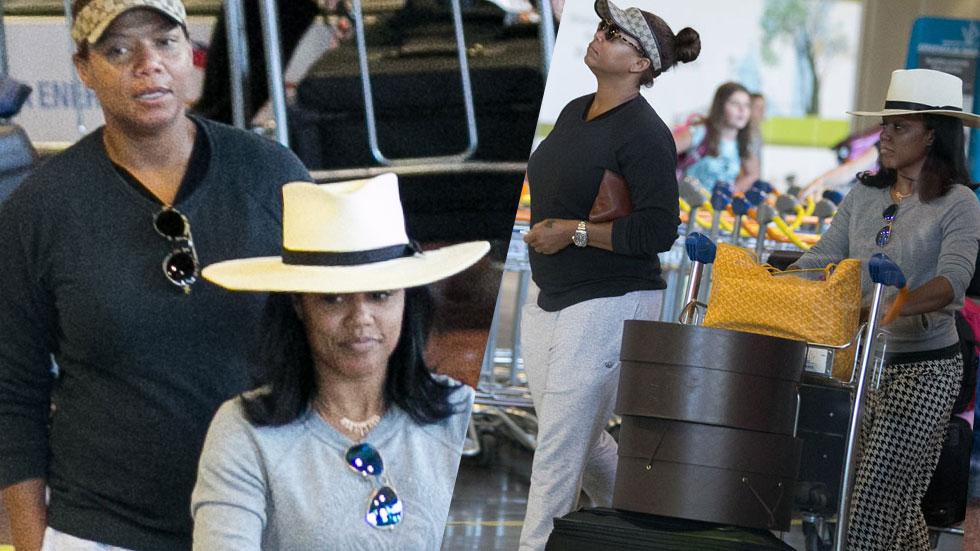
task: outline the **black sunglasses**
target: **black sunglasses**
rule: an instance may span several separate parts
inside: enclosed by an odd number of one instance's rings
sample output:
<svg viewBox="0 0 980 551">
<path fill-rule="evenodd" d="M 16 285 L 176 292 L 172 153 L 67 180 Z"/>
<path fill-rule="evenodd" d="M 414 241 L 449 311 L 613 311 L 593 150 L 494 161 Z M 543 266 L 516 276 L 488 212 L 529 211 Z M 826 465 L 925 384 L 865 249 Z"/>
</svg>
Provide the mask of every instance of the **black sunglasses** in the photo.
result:
<svg viewBox="0 0 980 551">
<path fill-rule="evenodd" d="M 388 485 L 380 482 L 384 471 L 383 461 L 380 454 L 374 447 L 367 443 L 361 443 L 350 446 L 345 455 L 345 460 L 349 467 L 366 478 L 371 477 L 378 481 L 381 487 L 372 493 L 365 519 L 370 526 L 377 528 L 392 528 L 401 522 L 403 513 L 403 506 L 394 490 Z"/>
<path fill-rule="evenodd" d="M 162 265 L 165 276 L 169 281 L 183 290 L 185 294 L 189 294 L 191 290 L 191 285 L 197 280 L 199 263 L 192 239 L 189 221 L 183 214 L 171 207 L 165 206 L 154 216 L 154 229 L 162 236 L 171 242 L 171 251 L 164 259 Z"/>
<path fill-rule="evenodd" d="M 887 224 L 879 230 L 876 236 L 875 240 L 876 246 L 883 247 L 889 243 L 892 232 L 892 225 L 896 217 L 898 209 L 898 204 L 892 204 L 883 210 L 882 217 Z"/>
<path fill-rule="evenodd" d="M 597 30 L 603 32 L 606 40 L 610 40 L 617 38 L 625 42 L 638 52 L 642 57 L 646 57 L 646 53 L 638 46 L 634 44 L 628 39 L 624 35 L 623 31 L 616 25 L 608 22 L 604 20 L 600 20 Z"/>
</svg>

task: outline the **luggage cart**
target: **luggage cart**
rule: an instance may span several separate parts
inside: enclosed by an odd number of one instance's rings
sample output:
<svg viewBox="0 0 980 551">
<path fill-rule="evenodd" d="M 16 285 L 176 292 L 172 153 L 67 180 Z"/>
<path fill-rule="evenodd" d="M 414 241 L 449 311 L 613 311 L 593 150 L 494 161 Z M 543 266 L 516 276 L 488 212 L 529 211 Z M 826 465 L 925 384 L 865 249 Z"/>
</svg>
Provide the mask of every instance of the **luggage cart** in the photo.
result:
<svg viewBox="0 0 980 551">
<path fill-rule="evenodd" d="M 882 252 L 872 256 L 869 262 L 869 271 L 874 287 L 869 321 L 861 326 L 851 342 L 840 345 L 808 343 L 807 367 L 811 378 L 828 387 L 847 392 L 849 401 L 840 483 L 839 498 L 836 505 L 836 518 L 817 513 L 803 513 L 804 531 L 807 551 L 844 550 L 849 513 L 849 500 L 853 487 L 858 434 L 867 392 L 879 383 L 884 364 L 883 359 L 884 347 L 876 349 L 882 335 L 877 325 L 883 291 L 886 286 L 903 287 L 906 281 L 899 267 Z M 714 262 L 715 244 L 703 234 L 693 233 L 686 240 L 686 248 L 692 263 L 692 270 L 685 296 L 688 300 L 681 312 L 679 322 L 687 324 L 699 324 L 702 318 L 700 314 L 708 306 L 696 300 L 705 266 Z M 834 353 L 853 346 L 857 351 L 850 381 L 845 382 L 830 378 L 830 372 Z M 796 423 L 798 429 L 801 403 L 798 394 Z M 811 356 L 815 362 L 811 368 Z"/>
<path fill-rule="evenodd" d="M 513 309 L 513 324 L 511 328 L 512 347 L 508 350 L 498 347 L 497 336 L 500 329 L 502 310 L 509 303 L 505 299 L 506 292 L 502 282 L 493 316 L 474 406 L 464 452 L 465 456 L 479 456 L 481 463 L 487 464 L 493 461 L 495 447 L 500 435 L 507 436 L 528 450 L 534 450 L 536 446 L 537 420 L 533 412 L 533 405 L 524 374 L 520 343 L 520 311 L 527 299 L 530 282 L 530 269 L 527 248 L 523 238 L 529 227 L 524 223 L 517 223 L 513 229 L 504 268 L 505 273 L 516 273 L 518 278 L 515 298 L 510 304 Z"/>
</svg>

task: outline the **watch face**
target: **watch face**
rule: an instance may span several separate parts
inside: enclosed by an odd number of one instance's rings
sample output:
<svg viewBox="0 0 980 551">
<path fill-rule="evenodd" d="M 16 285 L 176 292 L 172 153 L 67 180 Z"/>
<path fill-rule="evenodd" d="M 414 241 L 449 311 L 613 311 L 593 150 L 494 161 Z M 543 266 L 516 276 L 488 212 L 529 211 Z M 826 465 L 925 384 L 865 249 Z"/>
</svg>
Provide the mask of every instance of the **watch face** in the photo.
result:
<svg viewBox="0 0 980 551">
<path fill-rule="evenodd" d="M 573 244 L 579 247 L 585 247 L 587 244 L 587 234 L 584 229 L 578 228 L 572 237 Z"/>
</svg>

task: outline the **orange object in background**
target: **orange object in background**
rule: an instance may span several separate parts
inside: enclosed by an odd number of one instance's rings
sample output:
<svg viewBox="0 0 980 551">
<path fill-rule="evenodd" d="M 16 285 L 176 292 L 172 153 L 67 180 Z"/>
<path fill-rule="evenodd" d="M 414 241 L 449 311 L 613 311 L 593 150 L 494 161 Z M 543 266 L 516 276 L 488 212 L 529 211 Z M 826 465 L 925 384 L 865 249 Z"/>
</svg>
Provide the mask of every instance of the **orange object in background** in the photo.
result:
<svg viewBox="0 0 980 551">
<path fill-rule="evenodd" d="M 500 282 L 503 272 L 501 259 L 493 260 L 493 252 L 456 276 L 429 284 L 434 312 L 424 356 L 429 367 L 432 371 L 450 376 L 474 388 L 478 384 Z M 441 247 L 448 243 L 428 243 L 423 246 L 423 250 Z"/>
<path fill-rule="evenodd" d="M 774 227 L 769 227 L 767 230 L 766 238 L 780 242 L 792 242 L 789 238 Z M 758 232 L 758 224 L 754 219 L 743 217 L 742 228 L 754 238 Z M 711 227 L 713 214 L 705 210 L 699 209 L 697 213 L 699 221 L 703 227 Z M 815 244 L 820 239 L 820 235 L 803 233 L 796 234 L 800 240 L 809 245 Z M 686 224 L 689 218 L 689 212 L 680 211 L 680 217 L 682 224 Z M 734 222 L 734 217 L 728 213 L 723 213 L 723 219 L 730 224 Z M 787 220 L 792 220 L 794 217 L 788 217 Z M 813 220 L 817 220 L 814 216 Z"/>
<path fill-rule="evenodd" d="M 883 317 L 881 322 L 881 326 L 886 326 L 892 322 L 898 317 L 903 305 L 906 301 L 909 293 L 907 285 L 899 290 L 895 299 Z"/>
<path fill-rule="evenodd" d="M 530 192 L 526 174 L 525 176 L 522 188 L 518 207 L 516 215 L 516 221 L 528 223 L 530 222 Z"/>
</svg>

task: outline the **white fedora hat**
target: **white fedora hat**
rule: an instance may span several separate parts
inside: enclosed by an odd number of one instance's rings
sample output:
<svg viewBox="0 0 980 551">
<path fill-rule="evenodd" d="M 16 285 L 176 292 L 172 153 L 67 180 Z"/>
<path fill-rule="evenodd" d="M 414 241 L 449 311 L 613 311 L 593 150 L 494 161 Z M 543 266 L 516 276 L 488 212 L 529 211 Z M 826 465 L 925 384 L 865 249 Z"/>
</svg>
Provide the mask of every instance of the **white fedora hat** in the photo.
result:
<svg viewBox="0 0 980 551">
<path fill-rule="evenodd" d="M 927 69 L 909 69 L 893 71 L 883 111 L 870 112 L 866 111 L 847 112 L 852 115 L 881 117 L 896 115 L 921 114 L 935 114 L 955 117 L 961 119 L 966 126 L 976 127 L 980 126 L 980 116 L 963 110 L 963 83 L 959 77 L 939 71 Z"/>
<path fill-rule="evenodd" d="M 350 293 L 400 289 L 428 284 L 455 274 L 474 264 L 489 251 L 489 243 L 485 241 L 468 242 L 423 252 L 407 236 L 396 174 L 388 173 L 369 179 L 319 185 L 306 182 L 293 182 L 283 186 L 283 255 L 279 257 L 246 258 L 221 262 L 206 267 L 201 274 L 204 278 L 229 290 L 309 293 Z"/>
</svg>

